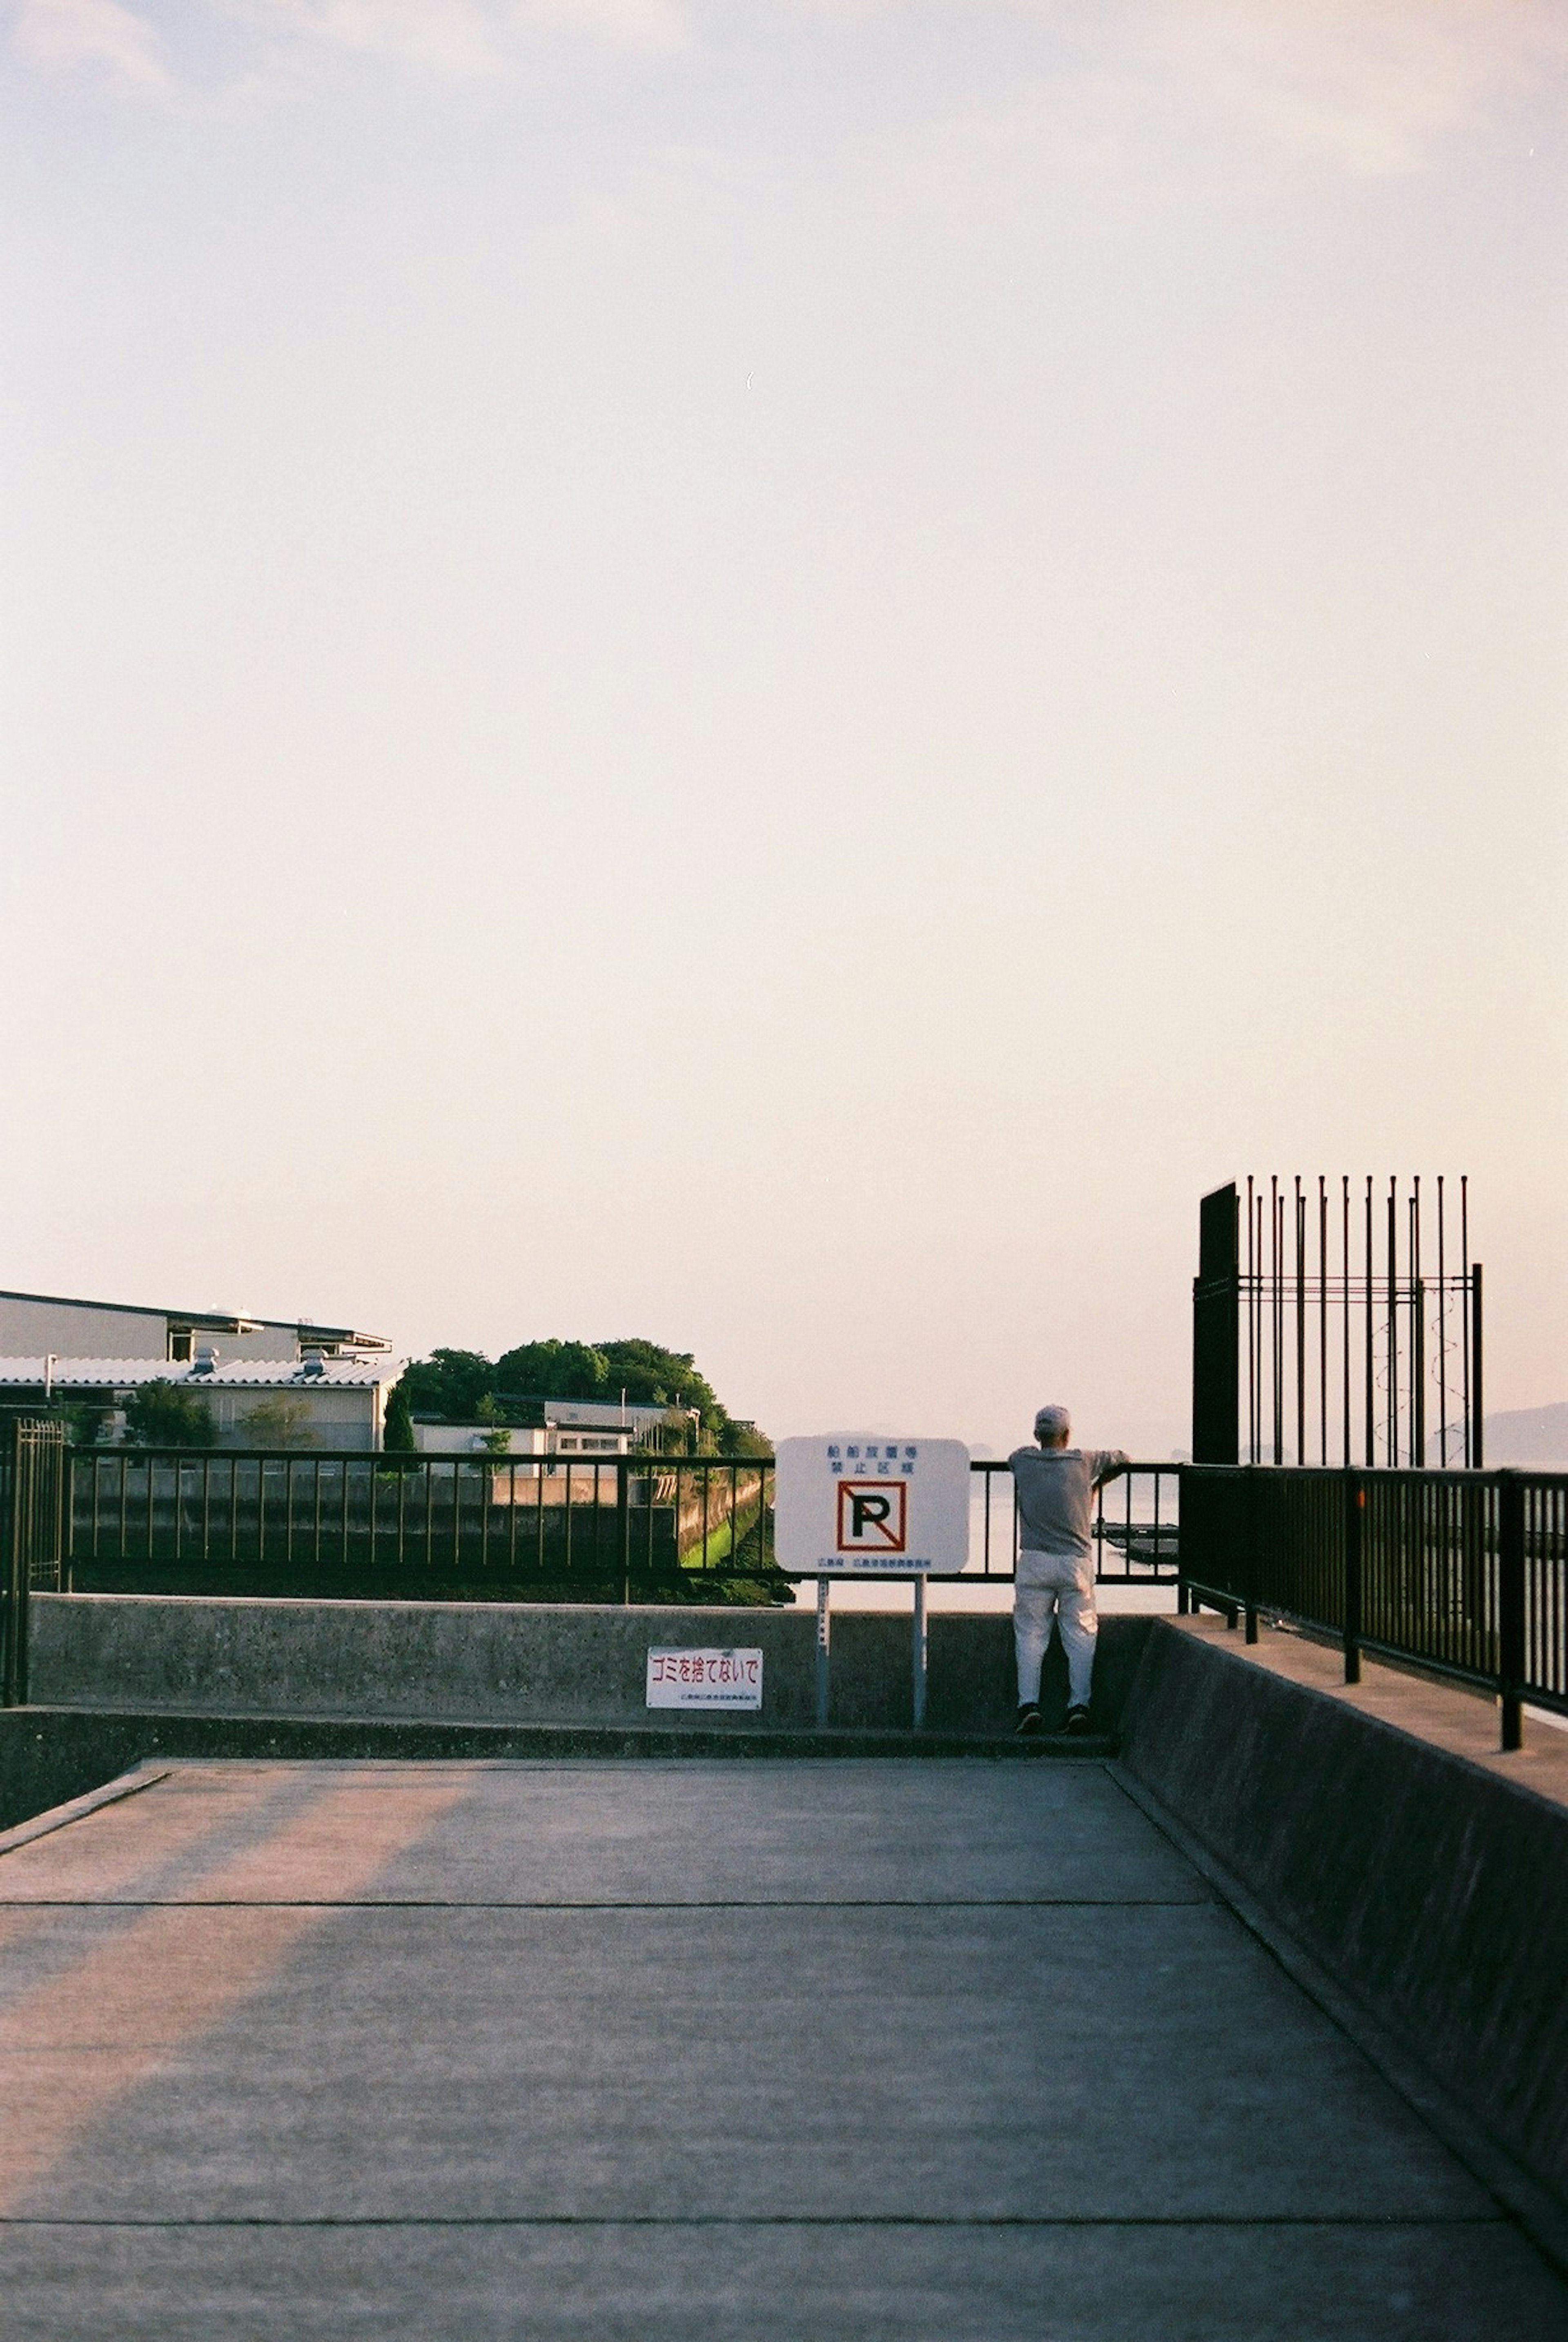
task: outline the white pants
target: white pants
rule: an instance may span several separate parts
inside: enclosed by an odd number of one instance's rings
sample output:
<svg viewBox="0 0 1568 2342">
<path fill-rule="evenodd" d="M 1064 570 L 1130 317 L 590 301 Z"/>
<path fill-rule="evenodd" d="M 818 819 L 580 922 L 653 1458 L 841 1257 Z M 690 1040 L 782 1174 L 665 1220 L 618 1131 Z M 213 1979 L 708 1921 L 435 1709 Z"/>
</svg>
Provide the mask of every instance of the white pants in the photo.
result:
<svg viewBox="0 0 1568 2342">
<path fill-rule="evenodd" d="M 1043 1662 L 1051 1639 L 1053 1622 L 1057 1625 L 1068 1663 L 1071 1706 L 1088 1706 L 1097 1630 L 1094 1559 L 1045 1554 L 1024 1549 L 1019 1556 L 1015 1584 L 1014 1617 L 1019 1705 L 1038 1703 Z"/>
</svg>

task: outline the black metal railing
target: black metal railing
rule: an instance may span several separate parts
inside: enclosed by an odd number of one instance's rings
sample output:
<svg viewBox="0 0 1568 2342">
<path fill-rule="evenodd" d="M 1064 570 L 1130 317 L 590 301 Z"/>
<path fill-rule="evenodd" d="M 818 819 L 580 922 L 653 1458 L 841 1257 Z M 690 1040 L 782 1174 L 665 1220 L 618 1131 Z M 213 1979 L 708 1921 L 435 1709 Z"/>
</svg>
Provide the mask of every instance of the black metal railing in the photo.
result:
<svg viewBox="0 0 1568 2342">
<path fill-rule="evenodd" d="M 1361 1652 L 1368 1649 L 1495 1692 L 1501 1703 L 1503 1747 L 1519 1748 L 1524 1702 L 1568 1713 L 1568 1473 L 1398 1471 L 1193 1466 L 1183 1470 L 1179 1608 L 1208 1604 L 1246 1622 L 1247 1639 L 1254 1641 L 1260 1614 L 1329 1632 L 1343 1643 L 1346 1681 L 1359 1681 Z"/>
<path fill-rule="evenodd" d="M 1117 1585 L 1174 1585 L 1177 1580 L 1181 1468 L 1178 1465 L 1135 1462 L 1097 1492 L 1093 1526 L 1098 1582 Z M 972 1503 L 970 1564 L 961 1579 L 1013 1580 L 1022 1536 L 1010 1467 L 1005 1461 L 974 1460 L 970 1468 L 977 1485 Z"/>
<path fill-rule="evenodd" d="M 275 1589 L 284 1583 L 367 1594 L 495 1594 L 626 1600 L 651 1588 L 690 1593 L 695 1581 L 746 1581 L 786 1594 L 773 1556 L 770 1459 L 555 1458 L 154 1450 L 88 1449 L 71 1454 L 61 1583 L 77 1590 L 127 1590 L 155 1576 L 168 1591 L 195 1591 L 239 1576 Z"/>
<path fill-rule="evenodd" d="M 58 1586 L 69 1461 L 63 1424 L 23 1419 L 15 1423 L 10 1454 L 0 1495 L 0 1706 L 25 1705 L 28 1695 L 28 1602 L 32 1589 Z"/>
<path fill-rule="evenodd" d="M 773 1459 L 532 1457 L 108 1448 L 65 1449 L 56 1537 L 50 1555 L 35 1554 L 29 1577 L 35 1590 L 308 1593 L 534 1599 L 791 1598 L 774 1557 Z M 1106 1584 L 1174 1586 L 1177 1568 L 1179 1467 L 1139 1463 L 1099 1493 L 1094 1526 L 1098 1576 Z M 969 1565 L 963 1582 L 1012 1582 L 1020 1539 L 1011 1473 L 1005 1462 L 975 1460 Z"/>
</svg>

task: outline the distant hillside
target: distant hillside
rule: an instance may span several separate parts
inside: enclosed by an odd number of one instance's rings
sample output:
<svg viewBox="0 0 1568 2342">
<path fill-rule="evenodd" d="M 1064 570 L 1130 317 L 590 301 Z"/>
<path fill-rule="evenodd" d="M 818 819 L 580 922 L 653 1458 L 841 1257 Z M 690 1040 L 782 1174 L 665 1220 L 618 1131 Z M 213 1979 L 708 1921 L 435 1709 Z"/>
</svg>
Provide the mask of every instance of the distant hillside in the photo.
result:
<svg viewBox="0 0 1568 2342">
<path fill-rule="evenodd" d="M 1568 1469 L 1568 1401 L 1533 1409 L 1510 1411 L 1487 1416 L 1484 1420 L 1484 1457 L 1487 1466 L 1524 1466 Z M 1439 1462 L 1436 1439 L 1429 1441 L 1428 1462 L 1433 1466 Z M 1450 1432 L 1450 1462 L 1453 1462 L 1453 1433 Z"/>
</svg>

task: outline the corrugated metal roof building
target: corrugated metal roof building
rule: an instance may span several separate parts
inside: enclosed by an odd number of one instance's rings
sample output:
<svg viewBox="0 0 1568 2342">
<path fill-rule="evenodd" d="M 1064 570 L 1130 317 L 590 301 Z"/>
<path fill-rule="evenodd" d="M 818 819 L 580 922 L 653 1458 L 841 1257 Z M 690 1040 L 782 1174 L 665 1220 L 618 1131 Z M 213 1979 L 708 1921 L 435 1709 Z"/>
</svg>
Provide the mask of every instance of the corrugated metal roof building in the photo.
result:
<svg viewBox="0 0 1568 2342">
<path fill-rule="evenodd" d="M 225 1359 L 207 1345 L 192 1359 L 31 1356 L 0 1357 L 0 1401 L 8 1414 L 64 1400 L 103 1410 L 108 1437 L 123 1429 L 125 1401 L 149 1384 L 164 1382 L 202 1396 L 211 1411 L 218 1447 L 301 1447 L 353 1452 L 378 1451 L 383 1444 L 385 1396 L 403 1370 L 404 1360 L 335 1356 L 313 1348 L 296 1360 Z"/>
<path fill-rule="evenodd" d="M 0 1356 L 57 1355 L 63 1357 L 155 1359 L 176 1365 L 193 1361 L 199 1345 L 221 1343 L 226 1358 L 298 1364 L 308 1347 L 334 1355 L 347 1352 L 385 1353 L 390 1346 L 385 1337 L 304 1319 L 271 1320 L 239 1312 L 185 1310 L 0 1290 Z"/>
</svg>

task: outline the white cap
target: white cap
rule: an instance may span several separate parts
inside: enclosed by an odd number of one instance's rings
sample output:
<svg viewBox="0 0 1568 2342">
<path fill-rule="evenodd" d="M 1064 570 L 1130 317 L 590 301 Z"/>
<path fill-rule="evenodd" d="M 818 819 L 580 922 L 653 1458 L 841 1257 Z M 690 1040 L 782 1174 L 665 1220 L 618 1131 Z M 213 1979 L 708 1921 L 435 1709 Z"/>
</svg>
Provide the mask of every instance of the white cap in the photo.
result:
<svg viewBox="0 0 1568 2342">
<path fill-rule="evenodd" d="M 1064 1436 L 1070 1431 L 1070 1416 L 1067 1408 L 1058 1405 L 1049 1405 L 1037 1409 L 1034 1426 L 1036 1438 L 1045 1434 L 1054 1438 Z"/>
</svg>

